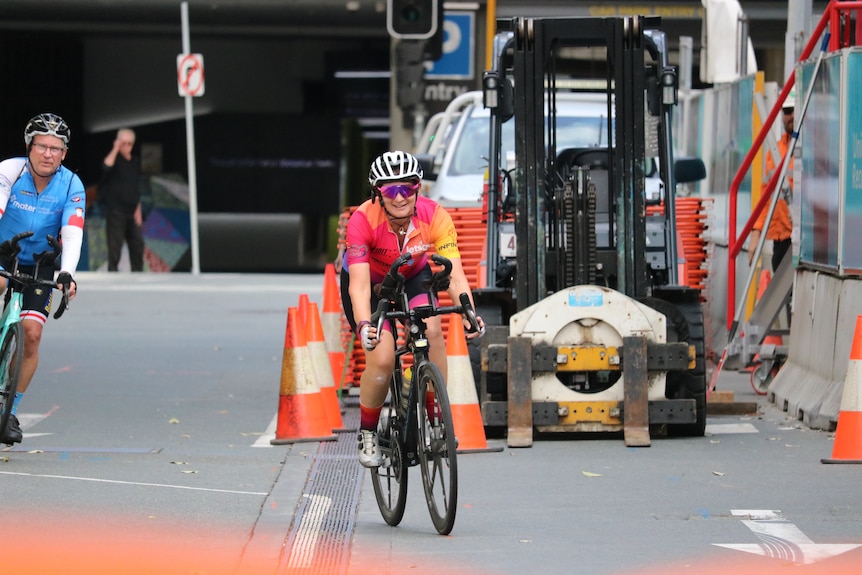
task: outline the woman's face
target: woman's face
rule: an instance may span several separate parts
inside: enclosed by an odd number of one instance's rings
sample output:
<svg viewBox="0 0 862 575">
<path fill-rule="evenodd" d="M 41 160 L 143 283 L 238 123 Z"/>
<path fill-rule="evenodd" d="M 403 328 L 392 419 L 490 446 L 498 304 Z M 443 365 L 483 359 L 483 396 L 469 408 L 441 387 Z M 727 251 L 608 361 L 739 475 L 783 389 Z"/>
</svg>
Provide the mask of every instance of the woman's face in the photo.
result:
<svg viewBox="0 0 862 575">
<path fill-rule="evenodd" d="M 387 182 L 378 186 L 384 207 L 391 216 L 395 218 L 408 217 L 413 214 L 418 193 L 421 186 L 420 182 L 414 179 L 408 180 Z"/>
</svg>

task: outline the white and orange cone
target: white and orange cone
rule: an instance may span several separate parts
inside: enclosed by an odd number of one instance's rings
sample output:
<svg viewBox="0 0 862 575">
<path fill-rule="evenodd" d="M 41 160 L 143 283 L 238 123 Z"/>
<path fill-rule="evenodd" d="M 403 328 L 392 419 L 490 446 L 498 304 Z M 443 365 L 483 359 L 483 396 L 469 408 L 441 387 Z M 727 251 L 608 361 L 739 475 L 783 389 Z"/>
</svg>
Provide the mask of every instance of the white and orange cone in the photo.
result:
<svg viewBox="0 0 862 575">
<path fill-rule="evenodd" d="M 458 453 L 472 453 L 502 451 L 502 447 L 494 448 L 488 446 L 474 379 L 462 322 L 459 316 L 453 316 L 449 322 L 447 337 L 447 389 L 452 413 L 455 436 L 458 440 Z"/>
<path fill-rule="evenodd" d="M 862 464 L 862 315 L 858 315 L 856 322 L 854 336 L 851 347 L 849 361 L 845 377 L 843 393 L 838 418 L 832 454 L 831 458 L 821 460 L 822 463 Z"/>
<path fill-rule="evenodd" d="M 283 359 L 279 402 L 275 438 L 271 440 L 271 444 L 276 445 L 303 442 L 336 440 L 336 436 L 329 425 L 307 346 L 305 331 L 300 324 L 298 308 L 290 307 L 288 311 L 288 315 Z"/>
<path fill-rule="evenodd" d="M 307 304 L 305 324 L 307 344 L 311 361 L 317 380 L 329 424 L 333 431 L 349 431 L 344 425 L 341 413 L 341 406 L 336 391 L 319 312 L 316 303 L 311 302 Z"/>
<path fill-rule="evenodd" d="M 340 289 L 336 277 L 334 264 L 327 264 L 325 268 L 321 320 L 326 347 L 330 362 L 333 380 L 339 392 L 343 387 L 343 380 L 345 376 L 346 351 L 342 341 L 342 325 L 343 313 L 341 307 Z"/>
</svg>

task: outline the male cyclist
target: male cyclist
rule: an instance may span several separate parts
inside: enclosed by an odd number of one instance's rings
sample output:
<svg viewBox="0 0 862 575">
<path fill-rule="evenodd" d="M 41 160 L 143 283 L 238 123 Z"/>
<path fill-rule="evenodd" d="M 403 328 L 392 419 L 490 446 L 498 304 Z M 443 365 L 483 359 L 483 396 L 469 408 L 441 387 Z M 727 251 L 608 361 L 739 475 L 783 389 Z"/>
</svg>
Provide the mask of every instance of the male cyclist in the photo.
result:
<svg viewBox="0 0 862 575">
<path fill-rule="evenodd" d="M 76 284 L 72 277 L 79 261 L 82 243 L 86 198 L 83 184 L 77 175 L 61 165 L 66 155 L 70 138 L 70 129 L 63 119 L 51 113 L 43 113 L 32 118 L 25 127 L 24 135 L 27 157 L 7 159 L 0 163 L 0 244 L 22 232 L 33 231 L 33 236 L 20 242 L 19 269 L 32 274 L 36 262 L 34 256 L 52 250 L 47 241 L 48 234 L 62 241 L 62 252 L 57 282 L 68 294 L 70 300 L 76 296 Z M 22 396 L 26 391 L 38 366 L 38 352 L 43 328 L 51 309 L 52 292 L 39 287 L 25 289 L 21 314 L 24 334 L 24 351 L 17 391 L 7 425 L 0 436 L 0 443 L 12 444 L 22 441 L 22 432 L 16 414 Z M 52 280 L 55 272 L 54 265 L 39 269 L 41 279 Z M 9 270 L 12 262 L 0 255 L 0 265 Z M 6 288 L 7 280 L 0 277 L 0 292 Z"/>
<path fill-rule="evenodd" d="M 372 190 L 371 198 L 359 206 L 348 222 L 344 263 L 341 274 L 342 301 L 346 316 L 366 352 L 366 365 L 360 381 L 360 403 L 359 462 L 365 467 L 378 467 L 383 463 L 376 431 L 395 361 L 394 336 L 387 325 L 380 334 L 370 320 L 372 312 L 377 306 L 379 288 L 392 263 L 403 253 L 410 253 L 415 257 L 400 271 L 405 277 L 405 289 L 411 307 L 428 303 L 423 283 L 432 277 L 428 254 L 431 249 L 452 261 L 452 268 L 448 294 L 457 303 L 460 293 L 472 294 L 461 263 L 455 227 L 448 212 L 435 202 L 418 194 L 421 184 L 422 170 L 414 155 L 401 151 L 389 151 L 376 158 L 370 167 L 369 180 Z M 430 345 L 430 358 L 440 369 L 445 380 L 447 373 L 447 357 L 440 316 L 428 318 L 426 332 Z M 478 317 L 479 331 L 466 334 L 471 339 L 484 334 L 484 322 Z"/>
</svg>

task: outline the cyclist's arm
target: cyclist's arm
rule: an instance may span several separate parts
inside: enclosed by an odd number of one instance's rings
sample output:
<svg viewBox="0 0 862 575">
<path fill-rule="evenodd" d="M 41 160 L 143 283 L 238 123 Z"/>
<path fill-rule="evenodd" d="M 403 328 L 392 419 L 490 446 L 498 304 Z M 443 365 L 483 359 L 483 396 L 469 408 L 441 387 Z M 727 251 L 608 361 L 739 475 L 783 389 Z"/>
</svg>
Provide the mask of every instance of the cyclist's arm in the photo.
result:
<svg viewBox="0 0 862 575">
<path fill-rule="evenodd" d="M 467 293 L 474 311 L 476 308 L 470 286 L 463 269 L 461 258 L 453 258 L 449 260 L 452 264 L 452 269 L 450 275 L 450 283 L 447 292 L 453 302 L 459 302 L 460 294 Z M 480 336 L 484 327 L 484 323 L 481 317 L 477 316 L 477 321 L 479 325 L 479 331 L 466 334 L 467 339 L 472 339 Z M 469 324 L 465 323 L 465 327 Z"/>
<path fill-rule="evenodd" d="M 83 240 L 83 232 L 86 203 L 86 197 L 83 185 L 77 175 L 72 174 L 65 205 L 61 220 L 60 236 L 62 243 L 62 252 L 60 258 L 60 271 L 73 275 L 77 268 L 80 258 Z M 76 290 L 76 284 L 73 280 L 69 292 L 69 299 L 75 298 Z"/>
<path fill-rule="evenodd" d="M 0 162 L 0 218 L 5 211 L 9 199 L 11 195 L 11 188 L 20 176 L 26 164 L 26 158 L 11 158 Z"/>
<path fill-rule="evenodd" d="M 353 318 L 357 325 L 362 321 L 369 321 L 371 317 L 371 284 L 370 267 L 368 263 L 354 263 L 349 265 L 348 271 L 350 276 L 349 287 L 349 294 L 353 311 Z"/>
<path fill-rule="evenodd" d="M 72 225 L 66 225 L 61 228 L 61 233 L 63 250 L 60 257 L 61 260 L 60 271 L 65 271 L 71 274 L 75 272 L 80 259 L 83 236 L 83 228 Z"/>
</svg>

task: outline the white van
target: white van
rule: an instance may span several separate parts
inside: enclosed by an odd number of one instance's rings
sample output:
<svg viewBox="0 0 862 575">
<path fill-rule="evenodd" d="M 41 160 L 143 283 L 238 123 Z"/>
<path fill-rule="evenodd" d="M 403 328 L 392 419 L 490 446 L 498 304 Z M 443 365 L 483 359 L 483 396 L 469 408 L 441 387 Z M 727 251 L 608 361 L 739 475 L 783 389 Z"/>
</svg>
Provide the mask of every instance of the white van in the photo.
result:
<svg viewBox="0 0 862 575">
<path fill-rule="evenodd" d="M 482 91 L 462 94 L 452 102 L 446 111 L 432 120 L 417 150 L 417 155 L 426 173 L 427 195 L 446 207 L 469 206 L 481 206 L 484 181 L 489 161 L 490 112 L 483 106 Z M 574 92 L 561 92 L 556 97 L 557 119 L 557 149 L 603 147 L 608 147 L 607 118 L 608 110 L 606 93 Z M 655 162 L 651 159 L 645 171 L 647 178 L 646 192 L 649 199 L 658 200 L 663 196 Z M 503 124 L 501 158 L 514 157 L 514 124 L 511 120 Z"/>
</svg>

